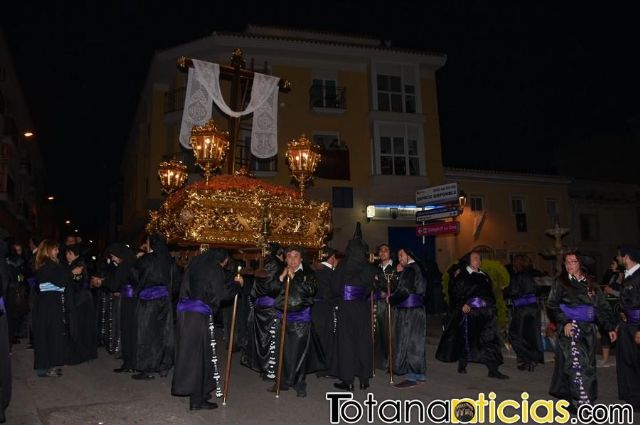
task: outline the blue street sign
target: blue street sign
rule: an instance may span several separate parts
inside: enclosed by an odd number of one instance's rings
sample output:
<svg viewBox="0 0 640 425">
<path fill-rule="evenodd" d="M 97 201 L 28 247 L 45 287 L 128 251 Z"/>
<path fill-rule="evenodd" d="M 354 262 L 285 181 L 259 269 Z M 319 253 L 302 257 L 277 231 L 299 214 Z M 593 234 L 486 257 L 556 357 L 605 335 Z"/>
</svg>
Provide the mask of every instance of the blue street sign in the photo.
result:
<svg viewBox="0 0 640 425">
<path fill-rule="evenodd" d="M 457 204 L 452 206 L 440 207 L 428 210 L 418 211 L 416 213 L 416 222 L 419 223 L 425 221 L 435 220 L 445 218 L 458 216 L 459 212 Z"/>
</svg>

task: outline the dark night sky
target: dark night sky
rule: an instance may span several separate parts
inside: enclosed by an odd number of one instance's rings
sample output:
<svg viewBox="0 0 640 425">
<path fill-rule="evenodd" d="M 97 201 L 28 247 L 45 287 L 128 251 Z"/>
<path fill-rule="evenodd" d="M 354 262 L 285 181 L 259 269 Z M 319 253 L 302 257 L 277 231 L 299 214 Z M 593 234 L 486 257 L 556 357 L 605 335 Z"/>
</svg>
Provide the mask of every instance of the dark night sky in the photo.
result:
<svg viewBox="0 0 640 425">
<path fill-rule="evenodd" d="M 76 216 L 87 229 L 103 218 L 101 201 L 116 183 L 118 166 L 152 53 L 221 30 L 242 31 L 248 23 L 361 34 L 394 41 L 392 45 L 446 53 L 449 61 L 438 75 L 439 102 L 444 161 L 446 165 L 549 173 L 557 171 L 553 153 L 559 147 L 579 163 L 595 161 L 604 157 L 587 153 L 604 141 L 618 150 L 631 140 L 628 119 L 640 114 L 640 35 L 636 11 L 601 3 L 591 9 L 553 3 L 530 2 L 526 7 L 507 1 L 462 1 L 422 2 L 399 0 L 384 2 L 368 2 L 366 8 L 349 2 L 321 2 L 310 8 L 307 2 L 293 4 L 262 2 L 251 8 L 248 2 L 230 2 L 221 10 L 221 2 L 176 2 L 169 10 L 153 2 L 88 2 L 59 8 L 54 2 L 5 2 L 0 11 L 0 24 L 6 36 L 47 163 L 51 192 L 58 194 L 63 204 L 75 203 Z M 608 162 L 625 153 L 614 153 Z M 605 141 L 615 139 L 620 146 Z"/>
</svg>

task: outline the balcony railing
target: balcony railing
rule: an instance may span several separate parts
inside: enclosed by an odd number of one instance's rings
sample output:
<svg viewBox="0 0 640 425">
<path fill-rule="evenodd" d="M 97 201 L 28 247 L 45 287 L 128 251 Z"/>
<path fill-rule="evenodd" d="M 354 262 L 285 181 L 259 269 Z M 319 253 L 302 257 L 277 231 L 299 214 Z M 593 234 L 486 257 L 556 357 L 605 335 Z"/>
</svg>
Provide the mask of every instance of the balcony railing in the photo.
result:
<svg viewBox="0 0 640 425">
<path fill-rule="evenodd" d="M 164 114 L 182 110 L 184 106 L 184 102 L 186 93 L 186 87 L 181 87 L 166 92 L 164 102 Z"/>
<path fill-rule="evenodd" d="M 330 87 L 319 85 L 312 85 L 309 90 L 310 106 L 312 108 L 346 109 L 346 87 Z"/>
</svg>

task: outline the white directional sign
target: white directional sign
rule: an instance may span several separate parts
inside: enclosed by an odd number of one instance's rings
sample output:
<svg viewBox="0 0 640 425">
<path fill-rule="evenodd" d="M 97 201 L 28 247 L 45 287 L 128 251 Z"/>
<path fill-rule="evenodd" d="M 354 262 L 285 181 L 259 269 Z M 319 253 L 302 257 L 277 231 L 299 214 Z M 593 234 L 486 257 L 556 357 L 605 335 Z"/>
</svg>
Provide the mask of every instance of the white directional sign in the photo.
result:
<svg viewBox="0 0 640 425">
<path fill-rule="evenodd" d="M 453 206 L 435 208 L 433 209 L 421 211 L 416 212 L 416 221 L 417 223 L 434 220 L 445 218 L 452 217 L 459 215 L 459 210 L 457 205 L 451 205 Z"/>
<path fill-rule="evenodd" d="M 443 185 L 430 187 L 416 191 L 416 205 L 419 206 L 432 205 L 449 202 L 457 201 L 459 196 L 458 188 L 458 184 L 454 182 Z"/>
</svg>

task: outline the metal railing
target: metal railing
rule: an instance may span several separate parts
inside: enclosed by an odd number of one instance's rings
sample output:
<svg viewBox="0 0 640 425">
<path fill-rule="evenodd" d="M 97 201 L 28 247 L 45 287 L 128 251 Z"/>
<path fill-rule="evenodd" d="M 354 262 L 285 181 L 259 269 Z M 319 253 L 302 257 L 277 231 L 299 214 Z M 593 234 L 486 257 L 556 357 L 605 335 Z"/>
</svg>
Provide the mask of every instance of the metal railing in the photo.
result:
<svg viewBox="0 0 640 425">
<path fill-rule="evenodd" d="M 312 85 L 309 90 L 310 107 L 317 108 L 346 109 L 346 87 L 328 87 L 320 85 Z"/>
</svg>

